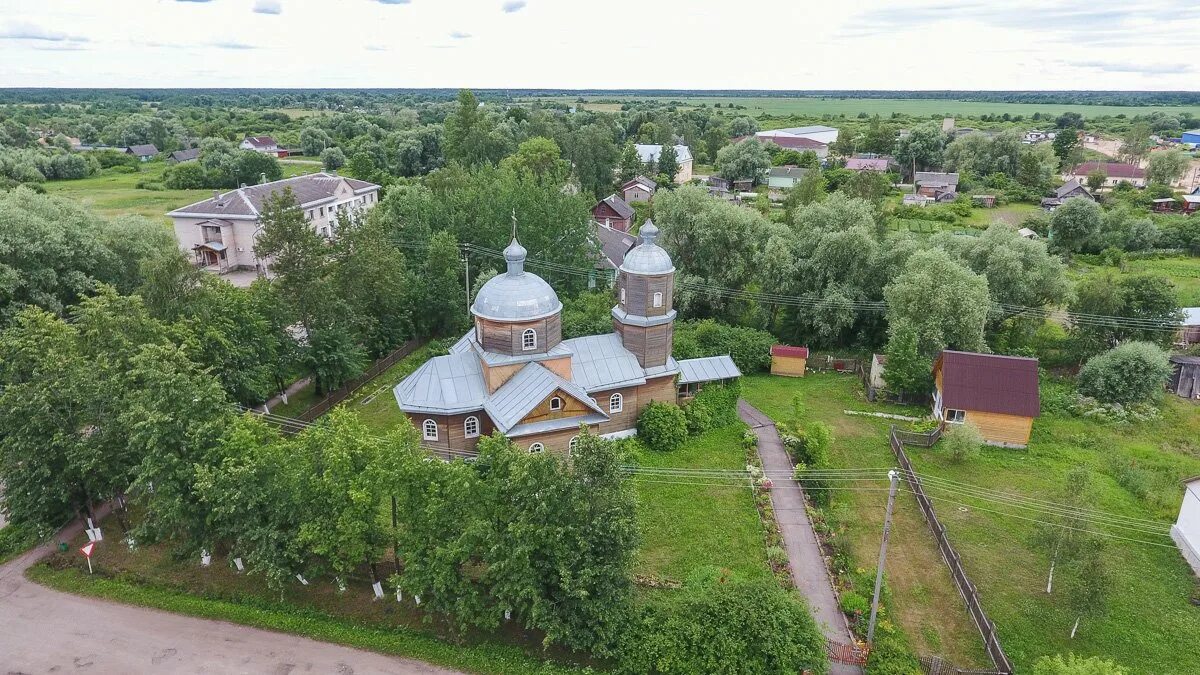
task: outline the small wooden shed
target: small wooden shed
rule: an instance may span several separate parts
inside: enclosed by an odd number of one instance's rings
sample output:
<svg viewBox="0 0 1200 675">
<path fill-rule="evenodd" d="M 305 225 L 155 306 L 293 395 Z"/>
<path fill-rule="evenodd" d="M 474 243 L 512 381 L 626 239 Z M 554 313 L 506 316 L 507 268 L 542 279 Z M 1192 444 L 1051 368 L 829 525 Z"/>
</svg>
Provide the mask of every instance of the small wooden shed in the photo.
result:
<svg viewBox="0 0 1200 675">
<path fill-rule="evenodd" d="M 804 377 L 807 359 L 809 355 L 808 347 L 799 347 L 783 345 L 772 345 L 771 350 L 771 374 L 795 377 Z"/>
<path fill-rule="evenodd" d="M 1024 448 L 1028 445 L 1033 421 L 1040 413 L 1040 403 L 1037 359 L 1029 358 L 944 350 L 935 362 L 933 369 L 935 386 L 933 414 L 935 418 L 948 424 L 969 423 L 975 425 L 989 445 Z"/>
<path fill-rule="evenodd" d="M 1181 397 L 1194 400 L 1200 400 L 1200 357 L 1179 355 L 1170 356 L 1170 362 L 1173 370 L 1169 384 L 1170 391 Z"/>
</svg>

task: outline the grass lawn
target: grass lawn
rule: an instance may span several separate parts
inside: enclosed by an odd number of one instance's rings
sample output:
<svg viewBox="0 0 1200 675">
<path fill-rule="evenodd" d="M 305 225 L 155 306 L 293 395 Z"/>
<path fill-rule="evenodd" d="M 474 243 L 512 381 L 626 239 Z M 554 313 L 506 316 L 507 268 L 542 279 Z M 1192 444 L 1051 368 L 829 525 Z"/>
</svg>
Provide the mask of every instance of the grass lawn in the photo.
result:
<svg viewBox="0 0 1200 675">
<path fill-rule="evenodd" d="M 1077 278 L 1106 271 L 1122 274 L 1131 274 L 1148 273 L 1168 276 L 1175 285 L 1178 299 L 1182 306 L 1187 307 L 1200 306 L 1200 257 L 1179 256 L 1166 258 L 1132 259 L 1127 260 L 1123 270 L 1119 268 L 1086 263 L 1077 258 L 1071 265 L 1071 271 Z"/>
<path fill-rule="evenodd" d="M 990 209 L 982 208 L 973 208 L 970 217 L 963 220 L 961 224 L 977 228 L 985 228 L 995 222 L 1002 222 L 1016 227 L 1030 215 L 1040 211 L 1040 207 L 1032 204 L 1018 203 L 1012 203 Z"/>
<path fill-rule="evenodd" d="M 639 524 L 643 543 L 635 567 L 635 573 L 679 581 L 704 568 L 728 569 L 740 578 L 754 579 L 771 577 L 766 561 L 763 529 L 748 484 L 744 487 L 689 485 L 687 479 L 664 478 L 665 483 L 638 477 Z M 744 426 L 739 423 L 690 438 L 684 446 L 669 454 L 640 449 L 635 460 L 640 466 L 743 470 L 746 464 L 745 451 L 740 444 Z"/>
<path fill-rule="evenodd" d="M 139 181 L 160 181 L 169 165 L 165 162 L 157 161 L 140 165 L 138 173 L 117 173 L 107 169 L 97 175 L 77 180 L 49 181 L 43 184 L 48 194 L 65 197 L 79 201 L 92 210 L 107 216 L 116 216 L 134 214 L 159 219 L 165 223 L 169 222 L 165 215 L 168 211 L 211 197 L 212 190 L 148 190 L 135 187 Z M 314 172 L 314 167 L 307 164 L 281 164 L 284 177 L 289 177 Z"/>
<path fill-rule="evenodd" d="M 894 112 L 921 117 L 936 116 L 963 116 L 1007 113 L 1029 117 L 1036 112 L 1055 117 L 1067 111 L 1079 112 L 1086 117 L 1123 114 L 1127 115 L 1144 114 L 1157 110 L 1176 115 L 1188 112 L 1200 116 L 1200 107 L 1158 106 L 1133 107 L 1100 105 L 1037 104 L 925 99 L 882 99 L 815 97 L 743 97 L 687 96 L 661 97 L 631 96 L 598 93 L 583 96 L 585 109 L 610 112 L 619 110 L 621 105 L 610 101 L 655 101 L 662 102 L 675 101 L 686 107 L 694 107 L 704 104 L 711 108 L 719 103 L 724 109 L 732 105 L 745 106 L 745 110 L 738 109 L 732 113 L 756 117 L 764 113 L 774 117 L 838 115 L 854 116 L 861 113 L 886 117 Z M 543 98 L 574 106 L 580 96 L 570 95 Z"/>
<path fill-rule="evenodd" d="M 1043 655 L 1070 651 L 1113 659 L 1138 673 L 1186 673 L 1200 671 L 1200 608 L 1188 603 L 1197 581 L 1167 537 L 1123 532 L 1161 546 L 1109 540 L 1103 558 L 1112 580 L 1106 614 L 1083 620 L 1075 640 L 1068 637 L 1076 616 L 1068 607 L 1060 577 L 1052 595 L 1045 592 L 1050 555 L 1034 543 L 1038 525 L 1000 512 L 1030 518 L 1046 518 L 1039 513 L 930 489 L 930 497 L 983 600 L 1008 655 L 1021 670 Z M 1168 396 L 1160 420 L 1122 426 L 1045 412 L 1036 422 L 1029 450 L 987 448 L 977 456 L 956 465 L 936 448 L 909 450 L 910 457 L 920 473 L 1037 499 L 1056 500 L 1069 469 L 1082 464 L 1094 470 L 1095 508 L 1125 516 L 1157 521 L 1164 535 L 1178 510 L 1182 477 L 1200 474 L 1200 407 Z M 899 499 L 887 570 L 897 620 L 920 651 L 942 653 L 959 663 L 961 649 L 980 640 L 966 616 L 910 495 Z M 792 395 L 800 394 L 812 415 L 835 428 L 834 464 L 841 467 L 878 467 L 895 465 L 884 438 L 885 422 L 840 415 L 840 408 L 869 409 L 856 380 L 834 376 L 812 376 L 796 381 L 761 376 L 746 378 L 745 395 L 752 402 L 786 415 Z M 858 564 L 868 566 L 875 560 L 882 500 L 873 493 L 842 493 L 835 501 L 851 508 L 852 536 Z M 1133 473 L 1145 496 L 1139 499 L 1113 477 L 1122 474 L 1127 485 Z M 1135 467 L 1124 474 L 1116 466 Z"/>
</svg>

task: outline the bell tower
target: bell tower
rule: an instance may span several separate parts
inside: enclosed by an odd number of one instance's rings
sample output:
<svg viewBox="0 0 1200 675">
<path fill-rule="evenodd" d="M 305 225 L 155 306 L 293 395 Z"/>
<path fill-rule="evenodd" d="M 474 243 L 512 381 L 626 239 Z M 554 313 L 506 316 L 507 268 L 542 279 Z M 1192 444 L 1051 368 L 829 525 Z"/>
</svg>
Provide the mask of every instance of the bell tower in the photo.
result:
<svg viewBox="0 0 1200 675">
<path fill-rule="evenodd" d="M 671 354 L 673 339 L 673 323 L 677 312 L 673 308 L 674 273 L 675 269 L 668 253 L 655 243 L 660 230 L 648 219 L 638 232 L 643 242 L 628 252 L 618 270 L 616 284 L 617 304 L 612 310 L 614 331 L 620 336 L 624 347 L 635 355 L 643 369 L 665 366 Z"/>
</svg>

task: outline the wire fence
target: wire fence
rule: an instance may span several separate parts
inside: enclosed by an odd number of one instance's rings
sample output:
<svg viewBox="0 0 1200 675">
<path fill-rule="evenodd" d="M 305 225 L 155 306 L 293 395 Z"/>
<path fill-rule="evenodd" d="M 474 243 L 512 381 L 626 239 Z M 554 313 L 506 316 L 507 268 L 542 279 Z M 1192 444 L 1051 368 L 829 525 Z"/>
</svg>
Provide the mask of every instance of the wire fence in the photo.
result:
<svg viewBox="0 0 1200 675">
<path fill-rule="evenodd" d="M 1013 671 L 1012 665 L 1002 648 L 993 624 L 984 611 L 976 588 L 967 575 L 958 554 L 949 542 L 945 528 L 938 519 L 933 509 L 932 503 L 926 494 L 921 480 L 916 474 L 904 450 L 898 430 L 892 425 L 889 435 L 890 445 L 903 470 L 902 476 L 913 492 L 922 513 L 933 534 L 943 558 L 950 569 L 953 582 L 966 603 L 968 611 L 983 639 L 985 650 L 995 667 L 995 671 L 982 671 L 1000 675 L 1010 675 Z"/>
<path fill-rule="evenodd" d="M 389 354 L 378 360 L 360 375 L 350 380 L 305 411 L 298 415 L 298 419 L 305 422 L 310 422 L 322 416 L 335 406 L 347 399 L 376 377 L 425 344 L 423 340 L 414 339 L 405 343 Z"/>
</svg>

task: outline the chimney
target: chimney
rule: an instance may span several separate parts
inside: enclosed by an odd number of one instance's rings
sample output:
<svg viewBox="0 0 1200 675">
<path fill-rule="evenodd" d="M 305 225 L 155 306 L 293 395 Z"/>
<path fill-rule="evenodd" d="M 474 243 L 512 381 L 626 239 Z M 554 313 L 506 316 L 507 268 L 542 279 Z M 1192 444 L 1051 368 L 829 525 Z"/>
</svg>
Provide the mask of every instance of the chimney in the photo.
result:
<svg viewBox="0 0 1200 675">
<path fill-rule="evenodd" d="M 215 189 L 213 191 L 213 195 L 212 199 L 216 206 L 220 207 L 223 206 L 220 191 Z"/>
<path fill-rule="evenodd" d="M 244 183 L 240 183 L 239 185 L 239 189 L 245 189 L 247 186 L 248 185 Z"/>
<path fill-rule="evenodd" d="M 265 172 L 261 173 L 260 174 L 260 184 L 265 184 L 267 181 L 267 177 L 265 173 Z"/>
</svg>

